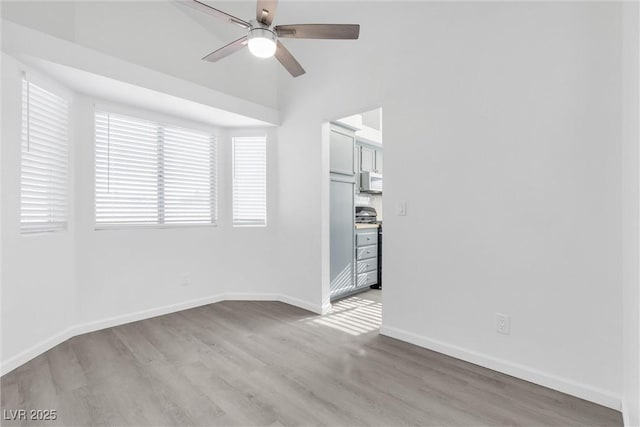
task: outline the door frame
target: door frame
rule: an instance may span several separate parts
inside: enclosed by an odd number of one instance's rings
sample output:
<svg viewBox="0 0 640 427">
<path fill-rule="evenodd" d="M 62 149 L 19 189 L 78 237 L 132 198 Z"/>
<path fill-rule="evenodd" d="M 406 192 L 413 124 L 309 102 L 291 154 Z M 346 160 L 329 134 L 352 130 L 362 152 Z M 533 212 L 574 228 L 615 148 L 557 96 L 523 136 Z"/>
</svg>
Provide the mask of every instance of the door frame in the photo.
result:
<svg viewBox="0 0 640 427">
<path fill-rule="evenodd" d="M 379 105 L 370 106 L 365 106 L 350 114 L 342 114 L 338 117 L 323 121 L 321 127 L 321 190 L 320 194 L 321 200 L 321 286 L 320 290 L 322 305 L 322 314 L 328 313 L 332 307 L 330 297 L 330 183 L 331 179 L 330 166 L 330 134 L 331 122 L 342 118 L 383 107 Z M 382 126 L 382 139 L 384 145 L 384 126 Z M 382 260 L 382 266 L 384 270 L 385 257 L 383 255 Z M 384 191 L 382 197 L 383 207 L 385 204 Z M 359 180 L 356 176 L 356 186 Z"/>
</svg>

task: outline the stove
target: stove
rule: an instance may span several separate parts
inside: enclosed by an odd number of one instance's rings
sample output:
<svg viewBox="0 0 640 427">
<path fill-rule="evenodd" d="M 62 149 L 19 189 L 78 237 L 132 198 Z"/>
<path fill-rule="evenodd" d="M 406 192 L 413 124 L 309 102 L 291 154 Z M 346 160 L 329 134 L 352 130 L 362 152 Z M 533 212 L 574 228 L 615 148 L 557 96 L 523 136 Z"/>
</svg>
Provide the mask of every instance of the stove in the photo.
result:
<svg viewBox="0 0 640 427">
<path fill-rule="evenodd" d="M 355 223 L 368 223 L 372 224 L 377 223 L 377 213 L 375 208 L 367 206 L 356 206 L 355 211 Z"/>
<path fill-rule="evenodd" d="M 382 285 L 382 223 L 377 220 L 377 213 L 375 208 L 367 206 L 356 206 L 355 211 L 355 222 L 362 224 L 378 224 L 378 245 L 377 249 L 378 253 L 378 279 L 376 285 L 371 285 L 371 288 L 380 289 Z"/>
</svg>

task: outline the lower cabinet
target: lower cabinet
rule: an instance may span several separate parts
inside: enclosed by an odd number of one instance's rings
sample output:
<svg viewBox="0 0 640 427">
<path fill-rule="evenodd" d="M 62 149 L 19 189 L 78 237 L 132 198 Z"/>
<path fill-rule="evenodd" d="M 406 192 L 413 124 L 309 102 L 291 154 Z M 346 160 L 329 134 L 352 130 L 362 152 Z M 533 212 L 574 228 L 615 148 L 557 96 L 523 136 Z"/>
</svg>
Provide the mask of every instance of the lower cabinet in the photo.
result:
<svg viewBox="0 0 640 427">
<path fill-rule="evenodd" d="M 377 269 L 378 260 L 377 256 L 374 258 L 364 259 L 356 261 L 356 267 L 357 265 L 356 271 L 358 274 L 365 273 L 372 271 L 376 271 Z"/>
<path fill-rule="evenodd" d="M 355 254 L 356 262 L 356 271 L 357 275 L 356 282 L 356 289 L 376 284 L 378 275 L 378 261 L 377 256 L 378 252 L 377 248 L 378 242 L 378 228 L 365 228 L 363 229 L 356 229 L 356 250 Z"/>
<path fill-rule="evenodd" d="M 357 281 L 357 286 L 358 288 L 363 287 L 367 287 L 371 285 L 375 285 L 377 282 L 377 269 L 376 271 L 372 271 L 364 273 L 358 274 Z"/>
<path fill-rule="evenodd" d="M 368 287 L 377 283 L 378 277 L 378 228 L 355 229 L 355 234 L 352 222 L 347 228 L 346 219 L 338 220 L 340 212 L 345 212 L 340 205 L 346 202 L 347 187 L 343 183 L 332 182 L 332 212 L 334 219 L 331 224 L 331 277 L 330 293 L 332 300 Z M 337 208 L 335 213 L 333 207 Z M 351 250 L 347 252 L 349 246 Z"/>
</svg>

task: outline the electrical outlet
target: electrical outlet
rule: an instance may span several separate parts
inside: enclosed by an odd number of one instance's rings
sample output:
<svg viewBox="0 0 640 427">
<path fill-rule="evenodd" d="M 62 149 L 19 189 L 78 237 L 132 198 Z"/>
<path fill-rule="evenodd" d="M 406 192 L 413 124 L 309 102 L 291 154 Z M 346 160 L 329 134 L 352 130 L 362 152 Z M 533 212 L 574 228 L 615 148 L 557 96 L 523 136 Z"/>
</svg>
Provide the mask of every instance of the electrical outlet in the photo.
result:
<svg viewBox="0 0 640 427">
<path fill-rule="evenodd" d="M 407 202 L 404 200 L 400 200 L 396 202 L 396 215 L 399 216 L 406 216 L 407 214 Z"/>
<path fill-rule="evenodd" d="M 496 314 L 496 332 L 508 335 L 510 334 L 510 316 L 505 314 L 497 313 Z"/>
<path fill-rule="evenodd" d="M 182 284 L 183 287 L 189 286 L 190 284 L 190 277 L 188 273 L 186 274 L 184 274 Z"/>
</svg>

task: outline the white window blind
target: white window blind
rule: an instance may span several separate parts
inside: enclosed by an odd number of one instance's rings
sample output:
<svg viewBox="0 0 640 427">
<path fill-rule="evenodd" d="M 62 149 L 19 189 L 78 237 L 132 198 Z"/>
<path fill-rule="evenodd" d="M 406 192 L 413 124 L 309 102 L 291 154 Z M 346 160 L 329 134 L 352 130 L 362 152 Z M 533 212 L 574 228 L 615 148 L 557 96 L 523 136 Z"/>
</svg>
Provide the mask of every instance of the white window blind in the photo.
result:
<svg viewBox="0 0 640 427">
<path fill-rule="evenodd" d="M 22 233 L 57 231 L 65 230 L 67 226 L 68 157 L 68 131 L 69 123 L 68 101 L 28 81 L 23 78 L 22 93 L 22 105 L 21 190 L 21 204 L 20 227 Z"/>
<path fill-rule="evenodd" d="M 266 137 L 233 137 L 233 226 L 266 226 Z"/>
<path fill-rule="evenodd" d="M 105 112 L 95 112 L 96 141 L 96 226 L 101 227 L 195 224 L 216 224 L 216 146 L 214 138 L 211 134 Z"/>
<path fill-rule="evenodd" d="M 211 136 L 201 133 L 173 127 L 164 127 L 164 168 L 163 172 L 164 180 L 164 223 L 215 223 L 215 204 L 216 185 L 215 172 L 215 147 Z"/>
</svg>

